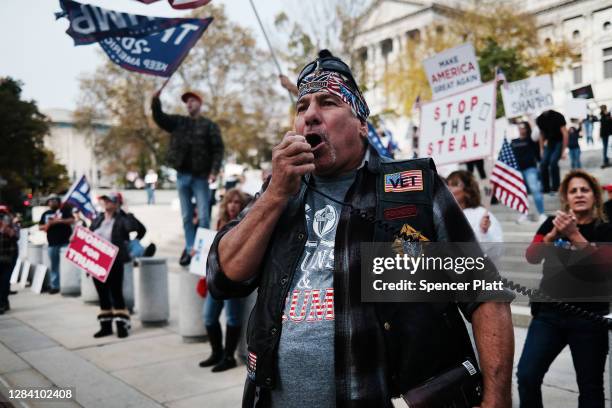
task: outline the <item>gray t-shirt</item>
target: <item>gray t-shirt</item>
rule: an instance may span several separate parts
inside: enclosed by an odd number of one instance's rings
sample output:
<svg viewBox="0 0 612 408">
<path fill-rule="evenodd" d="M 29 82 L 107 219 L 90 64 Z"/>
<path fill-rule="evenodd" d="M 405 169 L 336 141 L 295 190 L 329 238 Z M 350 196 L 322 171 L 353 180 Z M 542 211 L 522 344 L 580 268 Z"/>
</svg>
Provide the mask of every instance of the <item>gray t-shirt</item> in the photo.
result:
<svg viewBox="0 0 612 408">
<path fill-rule="evenodd" d="M 305 213 L 307 225 L 308 239 L 294 275 L 288 294 L 282 320 L 281 336 L 278 351 L 279 385 L 271 394 L 273 407 L 287 407 L 310 406 L 321 408 L 335 406 L 334 343 L 334 293 L 333 284 L 335 235 L 342 208 L 342 206 L 309 189 L 305 202 Z M 334 179 L 314 177 L 315 188 L 338 200 L 344 201 L 347 192 L 355 177 L 356 171 Z"/>
</svg>

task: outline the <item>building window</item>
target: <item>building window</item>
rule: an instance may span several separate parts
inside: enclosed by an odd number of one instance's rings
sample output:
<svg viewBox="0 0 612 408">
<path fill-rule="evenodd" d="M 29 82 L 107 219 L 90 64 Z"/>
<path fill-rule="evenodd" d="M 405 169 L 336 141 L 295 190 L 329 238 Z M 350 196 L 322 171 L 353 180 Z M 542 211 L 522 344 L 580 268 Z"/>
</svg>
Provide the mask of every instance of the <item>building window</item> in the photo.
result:
<svg viewBox="0 0 612 408">
<path fill-rule="evenodd" d="M 581 84 L 582 82 L 582 66 L 579 65 L 577 66 L 572 67 L 573 79 L 573 83 L 576 84 Z"/>
<path fill-rule="evenodd" d="M 366 47 L 363 47 L 358 50 L 358 57 L 359 61 L 363 64 L 365 64 L 368 58 L 368 54 L 367 49 Z"/>
<path fill-rule="evenodd" d="M 574 30 L 572 34 L 572 39 L 577 40 L 580 38 L 580 31 L 578 30 Z"/>
<path fill-rule="evenodd" d="M 612 78 L 612 47 L 608 47 L 610 48 L 603 49 L 603 62 L 604 79 L 607 79 Z"/>
<path fill-rule="evenodd" d="M 544 41 L 544 43 L 546 46 L 550 46 L 551 44 L 551 40 L 550 38 L 546 38 Z"/>
<path fill-rule="evenodd" d="M 388 54 L 390 54 L 393 50 L 393 43 L 392 39 L 386 39 L 381 42 L 381 51 L 383 58 L 387 59 Z"/>
<path fill-rule="evenodd" d="M 612 26 L 611 22 L 609 21 L 607 21 L 603 23 L 603 29 L 604 31 L 608 31 Z"/>
<path fill-rule="evenodd" d="M 414 30 L 409 30 L 406 34 L 407 37 L 409 41 L 412 41 L 417 43 L 420 42 L 421 38 L 421 35 L 420 30 L 416 29 L 412 29 Z"/>
</svg>

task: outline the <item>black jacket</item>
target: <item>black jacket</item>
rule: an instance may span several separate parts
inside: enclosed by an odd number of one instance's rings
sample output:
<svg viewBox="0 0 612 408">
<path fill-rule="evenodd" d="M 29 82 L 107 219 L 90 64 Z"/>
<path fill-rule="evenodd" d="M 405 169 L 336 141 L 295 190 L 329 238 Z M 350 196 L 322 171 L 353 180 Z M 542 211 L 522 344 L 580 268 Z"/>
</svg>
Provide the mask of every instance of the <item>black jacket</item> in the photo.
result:
<svg viewBox="0 0 612 408">
<path fill-rule="evenodd" d="M 146 233 L 146 228 L 135 216 L 122 210 L 118 210 L 115 214 L 115 220 L 111 234 L 111 242 L 119 248 L 119 252 L 117 256 L 116 260 L 123 263 L 129 262 L 131 258 L 129 254 L 128 245 L 130 238 L 129 234 L 133 231 L 137 233 L 136 239 L 141 240 Z M 94 220 L 90 226 L 90 230 L 93 231 L 97 230 L 101 225 L 104 220 L 104 213 L 100 213 Z"/>
<path fill-rule="evenodd" d="M 475 355 L 460 312 L 469 320 L 478 303 L 361 303 L 361 242 L 392 242 L 393 237 L 344 206 L 337 227 L 334 256 L 336 406 L 341 407 L 392 407 L 391 400 L 418 384 Z M 266 407 L 270 390 L 277 385 L 277 349 L 280 337 L 282 313 L 290 283 L 304 247 L 307 233 L 304 214 L 304 199 L 307 188 L 303 183 L 300 191 L 289 203 L 277 223 L 258 275 L 245 283 L 232 282 L 219 267 L 218 241 L 245 216 L 249 208 L 219 231 L 211 247 L 207 267 L 207 280 L 210 293 L 216 298 L 243 297 L 258 288 L 257 302 L 250 316 L 247 331 L 248 351 L 256 357 L 256 368 L 246 381 L 243 407 Z M 356 208 L 365 209 L 367 215 L 381 220 L 390 211 L 408 203 L 416 206 L 416 217 L 384 221 L 399 229 L 407 222 L 432 241 L 474 242 L 474 235 L 460 208 L 436 172 L 432 159 L 419 159 L 401 162 L 385 162 L 371 150 L 370 159 L 359 171 L 347 194 L 347 201 Z M 423 191 L 384 193 L 384 175 L 406 169 L 417 169 L 423 172 Z"/>
<path fill-rule="evenodd" d="M 168 163 L 178 171 L 184 172 L 207 178 L 209 174 L 217 174 L 220 169 L 224 151 L 224 147 L 219 126 L 209 119 L 202 116 L 195 118 L 179 115 L 168 115 L 162 111 L 160 98 L 153 98 L 151 105 L 154 119 L 159 127 L 171 133 L 167 154 Z"/>
</svg>

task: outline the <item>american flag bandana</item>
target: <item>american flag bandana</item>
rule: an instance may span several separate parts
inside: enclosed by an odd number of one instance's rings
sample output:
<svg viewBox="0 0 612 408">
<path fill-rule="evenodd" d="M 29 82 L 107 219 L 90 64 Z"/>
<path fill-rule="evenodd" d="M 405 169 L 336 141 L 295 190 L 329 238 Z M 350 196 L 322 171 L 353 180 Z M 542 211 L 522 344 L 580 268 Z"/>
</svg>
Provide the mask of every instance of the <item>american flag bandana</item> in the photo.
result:
<svg viewBox="0 0 612 408">
<path fill-rule="evenodd" d="M 321 71 L 317 70 L 303 79 L 300 85 L 298 93 L 298 101 L 306 94 L 323 91 L 337 96 L 350 106 L 354 114 L 362 120 L 366 121 L 370 113 L 366 102 L 359 90 L 353 90 L 339 74 L 332 71 Z"/>
</svg>

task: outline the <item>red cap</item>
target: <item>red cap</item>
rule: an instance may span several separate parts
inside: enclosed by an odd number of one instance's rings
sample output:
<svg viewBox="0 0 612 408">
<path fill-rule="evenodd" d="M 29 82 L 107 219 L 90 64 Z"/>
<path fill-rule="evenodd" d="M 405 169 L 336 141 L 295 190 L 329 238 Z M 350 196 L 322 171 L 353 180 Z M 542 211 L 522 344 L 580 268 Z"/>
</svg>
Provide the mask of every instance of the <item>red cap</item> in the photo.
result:
<svg viewBox="0 0 612 408">
<path fill-rule="evenodd" d="M 0 205 L 0 213 L 8 213 L 10 212 L 8 206 L 4 205 Z"/>
<path fill-rule="evenodd" d="M 608 192 L 612 192 L 612 184 L 608 184 L 608 185 L 603 186 L 603 189 L 607 191 Z"/>
<path fill-rule="evenodd" d="M 182 101 L 187 104 L 188 98 L 192 97 L 196 99 L 201 103 L 202 103 L 202 99 L 201 96 L 194 92 L 190 91 L 186 92 L 181 96 Z"/>
</svg>

